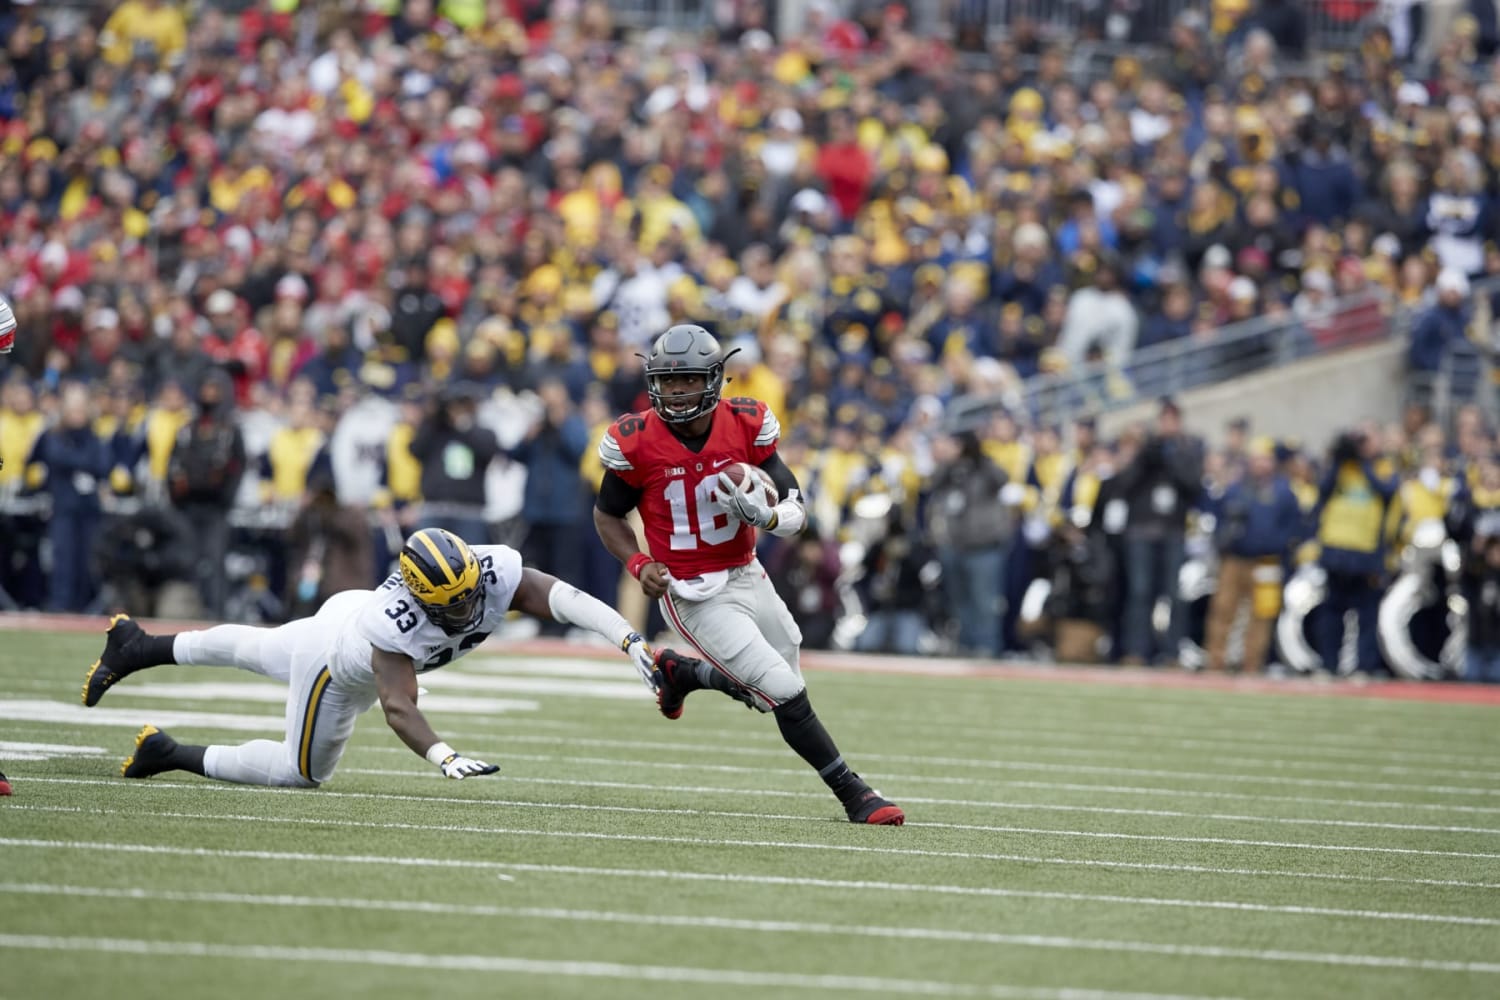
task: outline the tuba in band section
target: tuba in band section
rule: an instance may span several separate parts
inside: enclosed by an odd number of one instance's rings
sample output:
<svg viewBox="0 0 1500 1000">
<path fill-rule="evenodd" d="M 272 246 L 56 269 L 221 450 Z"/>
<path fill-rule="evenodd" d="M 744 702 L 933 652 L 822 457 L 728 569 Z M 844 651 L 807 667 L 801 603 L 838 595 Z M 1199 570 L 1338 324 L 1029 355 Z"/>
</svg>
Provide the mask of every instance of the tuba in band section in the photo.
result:
<svg viewBox="0 0 1500 1000">
<path fill-rule="evenodd" d="M 1218 582 L 1219 558 L 1213 543 L 1216 520 L 1212 514 L 1201 514 L 1185 538 L 1184 561 L 1178 570 L 1175 608 L 1168 602 L 1163 602 L 1156 608 L 1155 625 L 1163 636 L 1169 634 L 1170 614 L 1177 613 L 1183 617 L 1178 627 L 1177 661 L 1188 670 L 1202 670 L 1207 663 L 1206 636 L 1209 611 Z M 1242 647 L 1242 634 L 1237 628 L 1230 637 L 1226 652 L 1232 660 L 1238 656 Z"/>
<path fill-rule="evenodd" d="M 1327 573 L 1317 564 L 1308 564 L 1298 569 L 1285 584 L 1282 609 L 1277 619 L 1275 630 L 1275 647 L 1277 660 L 1290 669 L 1306 675 L 1323 669 L 1322 660 L 1312 636 L 1312 629 L 1319 607 L 1327 599 Z"/>
<path fill-rule="evenodd" d="M 1436 680 L 1461 674 L 1467 641 L 1467 603 L 1459 591 L 1460 552 L 1456 543 L 1449 537 L 1442 521 L 1434 519 L 1416 524 L 1411 540 L 1401 555 L 1401 571 L 1380 603 L 1377 628 L 1381 652 L 1390 668 L 1402 678 Z"/>
</svg>

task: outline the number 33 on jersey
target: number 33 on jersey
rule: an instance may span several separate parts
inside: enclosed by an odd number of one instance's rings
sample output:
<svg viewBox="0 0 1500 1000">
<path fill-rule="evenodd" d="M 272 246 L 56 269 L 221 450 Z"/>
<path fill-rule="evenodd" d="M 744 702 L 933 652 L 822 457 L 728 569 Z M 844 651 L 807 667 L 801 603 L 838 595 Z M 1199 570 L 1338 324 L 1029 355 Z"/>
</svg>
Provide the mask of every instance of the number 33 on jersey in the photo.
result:
<svg viewBox="0 0 1500 1000">
<path fill-rule="evenodd" d="M 757 466 L 774 454 L 780 432 L 779 421 L 765 403 L 746 397 L 727 398 L 717 409 L 702 451 L 694 451 L 651 410 L 620 417 L 605 434 L 599 448 L 603 464 L 640 493 L 639 509 L 652 558 L 665 564 L 675 578 L 688 579 L 707 573 L 745 565 L 754 557 L 756 530 L 729 517 L 709 497 L 717 487 L 717 474 L 730 464 L 741 461 Z"/>
<path fill-rule="evenodd" d="M 376 595 L 355 617 L 355 630 L 368 652 L 369 646 L 410 657 L 418 674 L 444 666 L 475 648 L 503 623 L 521 578 L 522 561 L 518 552 L 506 546 L 475 544 L 472 548 L 479 562 L 484 589 L 482 614 L 472 628 L 458 634 L 449 634 L 430 620 L 421 610 L 399 573 L 393 573 L 380 587 Z"/>
</svg>

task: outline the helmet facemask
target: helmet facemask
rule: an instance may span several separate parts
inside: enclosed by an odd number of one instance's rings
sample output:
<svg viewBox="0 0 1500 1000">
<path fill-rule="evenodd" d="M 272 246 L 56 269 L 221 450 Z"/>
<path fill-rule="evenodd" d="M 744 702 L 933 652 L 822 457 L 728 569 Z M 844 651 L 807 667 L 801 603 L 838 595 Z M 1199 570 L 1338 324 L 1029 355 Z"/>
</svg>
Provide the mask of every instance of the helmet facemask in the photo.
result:
<svg viewBox="0 0 1500 1000">
<path fill-rule="evenodd" d="M 720 363 L 707 367 L 669 367 L 653 371 L 648 370 L 646 377 L 647 390 L 654 410 L 663 421 L 674 424 L 689 423 L 712 411 L 720 401 L 724 380 L 724 365 Z M 667 393 L 661 384 L 663 379 L 675 375 L 701 375 L 704 379 L 704 385 L 701 391 L 684 393 Z M 683 405 L 696 399 L 696 405 Z"/>
<path fill-rule="evenodd" d="M 440 529 L 422 529 L 412 535 L 403 548 L 400 559 L 400 571 L 404 584 L 428 619 L 450 636 L 472 631 L 483 618 L 485 599 L 485 582 L 477 557 L 462 539 Z"/>
<path fill-rule="evenodd" d="M 482 580 L 479 584 L 445 605 L 432 605 L 419 601 L 427 617 L 447 634 L 456 635 L 472 631 L 478 624 L 483 614 L 484 600 L 484 586 Z"/>
</svg>

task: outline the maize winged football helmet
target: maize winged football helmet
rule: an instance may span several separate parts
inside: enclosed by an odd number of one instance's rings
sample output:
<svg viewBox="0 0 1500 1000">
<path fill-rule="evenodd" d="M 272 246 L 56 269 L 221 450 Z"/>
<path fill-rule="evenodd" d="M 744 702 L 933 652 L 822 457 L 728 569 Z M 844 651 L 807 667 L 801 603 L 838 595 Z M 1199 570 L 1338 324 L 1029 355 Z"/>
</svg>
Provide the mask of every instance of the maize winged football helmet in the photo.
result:
<svg viewBox="0 0 1500 1000">
<path fill-rule="evenodd" d="M 471 548 L 459 537 L 445 530 L 434 528 L 423 528 L 413 533 L 407 540 L 398 558 L 402 580 L 428 618 L 451 636 L 472 630 L 482 618 L 484 603 L 483 578 L 479 562 Z"/>
</svg>

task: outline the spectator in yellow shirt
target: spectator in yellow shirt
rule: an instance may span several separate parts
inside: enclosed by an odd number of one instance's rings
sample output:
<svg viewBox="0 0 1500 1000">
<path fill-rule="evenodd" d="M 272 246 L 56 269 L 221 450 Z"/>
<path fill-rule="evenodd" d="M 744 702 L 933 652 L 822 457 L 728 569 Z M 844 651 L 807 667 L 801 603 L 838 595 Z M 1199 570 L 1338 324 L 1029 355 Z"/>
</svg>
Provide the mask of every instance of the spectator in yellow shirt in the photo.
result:
<svg viewBox="0 0 1500 1000">
<path fill-rule="evenodd" d="M 158 393 L 156 403 L 148 412 L 145 420 L 144 427 L 150 476 L 157 484 L 165 481 L 171 456 L 179 434 L 192 418 L 191 406 L 181 384 L 175 381 L 168 381 L 162 385 Z"/>
<path fill-rule="evenodd" d="M 176 4 L 158 0 L 124 0 L 106 22 L 100 38 L 105 58 L 116 65 L 126 65 L 145 47 L 164 65 L 173 62 L 186 46 L 187 34 L 185 18 Z"/>
<path fill-rule="evenodd" d="M 8 488 L 16 489 L 21 486 L 28 457 L 36 440 L 45 428 L 45 416 L 37 409 L 35 393 L 30 384 L 19 373 L 8 381 L 0 398 L 0 494 Z"/>
<path fill-rule="evenodd" d="M 732 354 L 726 363 L 727 381 L 727 396 L 747 396 L 763 401 L 777 415 L 788 413 L 786 404 L 787 394 L 786 381 L 763 362 L 759 345 L 753 340 L 748 338 L 733 345 L 739 349 L 737 353 Z"/>
</svg>

